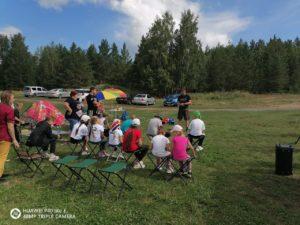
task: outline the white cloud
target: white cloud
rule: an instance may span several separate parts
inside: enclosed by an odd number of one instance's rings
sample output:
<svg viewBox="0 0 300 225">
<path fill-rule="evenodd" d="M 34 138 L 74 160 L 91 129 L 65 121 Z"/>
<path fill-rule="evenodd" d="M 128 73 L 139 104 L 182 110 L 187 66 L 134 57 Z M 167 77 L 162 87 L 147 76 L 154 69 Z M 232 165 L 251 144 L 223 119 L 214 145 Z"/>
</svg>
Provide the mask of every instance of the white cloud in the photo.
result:
<svg viewBox="0 0 300 225">
<path fill-rule="evenodd" d="M 131 48 L 136 49 L 137 44 L 138 45 L 142 35 L 146 34 L 149 28 L 154 21 L 156 17 L 167 11 L 171 12 L 177 25 L 179 25 L 181 14 L 184 10 L 191 9 L 193 13 L 199 17 L 199 22 L 198 26 L 199 28 L 198 37 L 202 42 L 204 47 L 207 45 L 211 47 L 215 46 L 219 43 L 225 45 L 232 39 L 232 35 L 246 28 L 250 22 L 250 18 L 240 18 L 236 12 L 221 12 L 213 14 L 208 14 L 204 13 L 201 4 L 192 0 L 38 0 L 41 6 L 48 8 L 60 9 L 69 3 L 76 3 L 85 4 L 89 3 L 98 4 L 103 4 L 111 8 L 111 10 L 121 13 L 124 17 L 119 22 L 119 29 L 115 33 L 117 38 L 125 41 L 129 44 Z"/>
<path fill-rule="evenodd" d="M 20 29 L 16 27 L 12 26 L 5 26 L 7 27 L 0 28 L 0 35 L 4 35 L 10 38 L 11 37 L 16 34 L 21 33 L 22 33 Z"/>
</svg>

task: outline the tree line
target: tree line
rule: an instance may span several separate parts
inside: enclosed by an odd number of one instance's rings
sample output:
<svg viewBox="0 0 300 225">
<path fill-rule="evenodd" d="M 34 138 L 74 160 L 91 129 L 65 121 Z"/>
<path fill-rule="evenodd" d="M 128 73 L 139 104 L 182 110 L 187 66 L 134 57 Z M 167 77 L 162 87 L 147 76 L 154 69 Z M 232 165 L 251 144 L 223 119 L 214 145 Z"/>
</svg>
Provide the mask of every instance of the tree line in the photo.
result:
<svg viewBox="0 0 300 225">
<path fill-rule="evenodd" d="M 132 60 L 125 43 L 120 50 L 115 43 L 110 44 L 106 39 L 102 40 L 98 47 L 92 44 L 85 51 L 74 43 L 68 48 L 60 44 L 52 44 L 39 48 L 33 55 L 25 44 L 25 39 L 20 33 L 10 38 L 0 35 L 0 89 L 8 88 L 17 89 L 22 88 L 26 85 L 40 85 L 50 89 L 59 87 L 70 88 L 86 87 L 93 84 L 106 83 L 125 87 L 129 89 L 142 91 L 157 95 L 162 95 L 170 93 L 184 87 L 191 91 L 197 92 L 242 90 L 254 93 L 279 92 L 300 92 L 300 42 L 299 38 L 284 41 L 274 35 L 268 42 L 262 40 L 246 42 L 241 40 L 235 45 L 229 43 L 225 46 L 219 45 L 213 48 L 203 49 L 201 42 L 197 37 L 198 29 L 198 18 L 190 10 L 183 11 L 180 23 L 176 30 L 174 20 L 171 14 L 167 12 L 153 22 L 147 34 L 142 37 L 135 56 Z"/>
</svg>

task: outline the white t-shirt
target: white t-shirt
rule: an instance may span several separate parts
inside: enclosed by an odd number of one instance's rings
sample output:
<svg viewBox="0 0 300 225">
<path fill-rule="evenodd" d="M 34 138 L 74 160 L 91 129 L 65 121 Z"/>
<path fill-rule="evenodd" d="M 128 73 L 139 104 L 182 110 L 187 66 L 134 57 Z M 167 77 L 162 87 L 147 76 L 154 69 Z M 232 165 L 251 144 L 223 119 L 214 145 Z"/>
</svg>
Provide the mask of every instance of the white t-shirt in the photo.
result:
<svg viewBox="0 0 300 225">
<path fill-rule="evenodd" d="M 100 120 L 100 125 L 104 126 L 104 125 L 106 118 L 104 117 L 102 117 L 98 120 Z"/>
<path fill-rule="evenodd" d="M 159 157 L 163 157 L 167 155 L 167 151 L 166 150 L 167 146 L 170 142 L 168 138 L 163 135 L 159 134 L 161 135 L 156 135 L 151 141 L 151 142 L 153 146 L 152 150 L 152 154 Z"/>
<path fill-rule="evenodd" d="M 96 143 L 101 141 L 102 140 L 101 135 L 101 133 L 105 132 L 104 131 L 104 127 L 102 125 L 98 124 L 95 124 L 91 126 L 90 129 L 91 129 L 89 139 L 91 142 L 95 142 Z"/>
<path fill-rule="evenodd" d="M 189 134 L 195 136 L 199 136 L 204 134 L 205 129 L 205 125 L 203 121 L 199 119 L 194 119 L 190 122 L 189 129 Z"/>
<path fill-rule="evenodd" d="M 123 135 L 123 133 L 121 129 L 119 128 L 113 131 L 109 131 L 109 145 L 119 145 L 120 143 L 120 137 L 124 136 Z"/>
<path fill-rule="evenodd" d="M 150 119 L 148 126 L 147 133 L 148 135 L 152 135 L 153 136 L 157 135 L 159 127 L 162 126 L 162 121 L 158 118 L 154 118 Z"/>
<path fill-rule="evenodd" d="M 88 136 L 88 129 L 86 125 L 84 124 L 82 124 L 79 122 L 75 124 L 71 133 L 70 137 L 76 140 L 82 140 L 83 138 L 84 137 Z M 78 130 L 77 134 L 76 135 L 77 128 Z"/>
</svg>

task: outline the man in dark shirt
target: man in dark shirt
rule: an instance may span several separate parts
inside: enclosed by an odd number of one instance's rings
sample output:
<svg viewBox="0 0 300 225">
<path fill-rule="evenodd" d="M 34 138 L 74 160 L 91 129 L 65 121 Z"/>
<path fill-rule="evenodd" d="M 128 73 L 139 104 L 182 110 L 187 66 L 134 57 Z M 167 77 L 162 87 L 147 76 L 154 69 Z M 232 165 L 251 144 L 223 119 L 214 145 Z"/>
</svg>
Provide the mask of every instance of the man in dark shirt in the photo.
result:
<svg viewBox="0 0 300 225">
<path fill-rule="evenodd" d="M 89 94 L 85 99 L 85 105 L 87 105 L 88 109 L 88 115 L 91 116 L 96 116 L 97 114 L 97 104 L 96 106 L 97 100 L 96 96 L 97 94 L 97 89 L 95 87 L 91 87 L 90 89 L 90 93 Z"/>
<path fill-rule="evenodd" d="M 52 134 L 52 130 L 51 126 L 54 122 L 54 118 L 50 117 L 48 118 L 47 118 L 43 121 L 39 122 L 35 128 L 31 133 L 26 143 L 26 145 L 31 146 L 29 147 L 34 146 L 41 147 L 43 151 L 43 153 L 42 153 L 44 157 L 49 158 L 49 161 L 55 161 L 59 159 L 59 157 L 55 155 L 56 145 L 56 136 Z M 50 154 L 46 153 L 49 147 L 50 144 Z"/>
<path fill-rule="evenodd" d="M 66 110 L 65 116 L 66 120 L 68 120 L 70 124 L 70 131 L 72 131 L 74 125 L 78 122 L 79 122 L 80 118 L 82 115 L 82 107 L 79 101 L 77 101 L 77 91 L 72 90 L 70 94 L 70 97 L 66 99 L 64 103 L 64 107 Z"/>
<path fill-rule="evenodd" d="M 186 122 L 186 128 L 188 128 L 189 124 L 189 105 L 191 105 L 192 104 L 190 96 L 186 94 L 186 90 L 184 89 L 181 90 L 181 94 L 178 98 L 178 108 L 179 106 L 178 113 L 178 119 L 180 122 L 183 118 Z"/>
</svg>

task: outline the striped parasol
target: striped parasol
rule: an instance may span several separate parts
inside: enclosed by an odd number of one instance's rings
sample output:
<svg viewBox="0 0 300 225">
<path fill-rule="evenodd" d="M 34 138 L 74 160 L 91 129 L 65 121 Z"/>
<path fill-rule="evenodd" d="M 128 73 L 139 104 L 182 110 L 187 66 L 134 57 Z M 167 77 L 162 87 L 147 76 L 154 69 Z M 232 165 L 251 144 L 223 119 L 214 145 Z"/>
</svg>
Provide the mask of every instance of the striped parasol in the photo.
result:
<svg viewBox="0 0 300 225">
<path fill-rule="evenodd" d="M 102 91 L 98 92 L 98 94 L 96 96 L 98 100 L 107 100 L 116 99 L 118 97 L 125 97 L 127 96 L 126 93 L 119 89 L 111 88 L 107 88 Z"/>
</svg>

